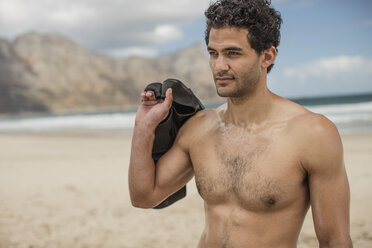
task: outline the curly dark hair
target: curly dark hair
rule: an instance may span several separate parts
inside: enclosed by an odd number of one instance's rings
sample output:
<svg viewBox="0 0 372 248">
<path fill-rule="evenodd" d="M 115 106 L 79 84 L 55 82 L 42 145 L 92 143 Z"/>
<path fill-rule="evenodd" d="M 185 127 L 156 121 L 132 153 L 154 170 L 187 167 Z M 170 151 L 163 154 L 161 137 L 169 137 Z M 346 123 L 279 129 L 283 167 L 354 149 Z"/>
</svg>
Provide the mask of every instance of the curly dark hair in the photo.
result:
<svg viewBox="0 0 372 248">
<path fill-rule="evenodd" d="M 207 19 L 207 25 L 205 33 L 205 39 L 207 46 L 209 42 L 209 35 L 211 28 L 237 27 L 248 29 L 248 40 L 251 46 L 258 54 L 272 46 L 276 48 L 279 46 L 280 40 L 280 28 L 282 21 L 280 13 L 273 8 L 270 8 L 271 0 L 218 0 L 210 5 L 208 9 L 204 13 Z M 267 69 L 268 74 L 274 65 L 274 64 L 272 64 Z"/>
</svg>

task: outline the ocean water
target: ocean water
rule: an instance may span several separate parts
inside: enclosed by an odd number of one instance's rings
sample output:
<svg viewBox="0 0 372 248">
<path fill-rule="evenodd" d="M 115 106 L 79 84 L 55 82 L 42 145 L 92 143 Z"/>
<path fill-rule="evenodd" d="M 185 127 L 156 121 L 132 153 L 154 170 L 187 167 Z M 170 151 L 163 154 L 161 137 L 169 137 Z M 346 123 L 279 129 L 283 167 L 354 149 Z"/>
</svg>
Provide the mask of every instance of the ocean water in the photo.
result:
<svg viewBox="0 0 372 248">
<path fill-rule="evenodd" d="M 341 133 L 372 133 L 372 94 L 364 94 L 362 95 L 339 96 L 331 97 L 319 97 L 313 98 L 291 99 L 294 101 L 304 106 L 312 112 L 322 114 L 332 121 L 337 127 Z"/>
<path fill-rule="evenodd" d="M 134 127 L 135 111 L 129 111 L 127 112 L 93 113 L 87 114 L 59 115 L 51 115 L 20 117 L 5 117 L 0 118 L 0 132 L 38 132 L 57 131 L 80 130 L 129 130 Z M 308 98 L 290 99 L 304 106 L 313 112 L 322 114 L 335 123 L 341 133 L 359 133 L 372 132 L 372 94 L 366 94 L 362 95 Z"/>
</svg>

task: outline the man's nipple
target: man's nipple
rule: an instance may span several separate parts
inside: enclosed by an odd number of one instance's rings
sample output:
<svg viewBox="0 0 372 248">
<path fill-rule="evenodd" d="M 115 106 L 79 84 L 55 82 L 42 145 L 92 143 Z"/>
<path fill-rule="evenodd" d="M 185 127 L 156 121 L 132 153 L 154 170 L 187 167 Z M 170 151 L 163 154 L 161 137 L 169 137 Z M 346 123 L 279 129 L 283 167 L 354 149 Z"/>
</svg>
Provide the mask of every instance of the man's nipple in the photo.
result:
<svg viewBox="0 0 372 248">
<path fill-rule="evenodd" d="M 274 198 L 270 198 L 268 201 L 269 206 L 270 205 L 274 205 L 276 202 Z"/>
<path fill-rule="evenodd" d="M 267 207 L 271 207 L 276 206 L 274 205 L 278 202 L 277 201 L 276 197 L 272 196 L 269 196 L 261 198 L 261 200 Z"/>
</svg>

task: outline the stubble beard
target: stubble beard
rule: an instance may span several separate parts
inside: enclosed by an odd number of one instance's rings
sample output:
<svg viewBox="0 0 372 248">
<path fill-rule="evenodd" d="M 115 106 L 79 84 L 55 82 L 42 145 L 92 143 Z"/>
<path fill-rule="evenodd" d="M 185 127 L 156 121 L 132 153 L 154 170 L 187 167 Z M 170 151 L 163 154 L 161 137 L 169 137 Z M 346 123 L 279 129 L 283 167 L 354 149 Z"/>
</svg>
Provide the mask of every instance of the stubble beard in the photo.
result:
<svg viewBox="0 0 372 248">
<path fill-rule="evenodd" d="M 244 98 L 248 97 L 254 93 L 257 87 L 259 81 L 258 64 L 259 63 L 255 63 L 249 71 L 240 76 L 233 75 L 228 73 L 222 74 L 218 74 L 214 75 L 215 82 L 216 84 L 216 76 L 228 76 L 232 78 L 234 82 L 231 82 L 227 87 L 225 86 L 216 87 L 217 93 L 220 97 L 228 97 L 234 100 L 240 101 Z M 226 89 L 230 86 L 233 89 Z"/>
</svg>

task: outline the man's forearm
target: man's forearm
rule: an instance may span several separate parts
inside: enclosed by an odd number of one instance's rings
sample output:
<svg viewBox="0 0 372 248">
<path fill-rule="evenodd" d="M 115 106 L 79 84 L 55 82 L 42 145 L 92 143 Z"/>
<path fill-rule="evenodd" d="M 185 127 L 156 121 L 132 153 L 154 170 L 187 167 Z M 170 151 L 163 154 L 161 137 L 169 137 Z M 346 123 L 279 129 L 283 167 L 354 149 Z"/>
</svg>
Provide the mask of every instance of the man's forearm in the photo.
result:
<svg viewBox="0 0 372 248">
<path fill-rule="evenodd" d="M 141 202 L 146 200 L 153 191 L 155 182 L 155 165 L 152 156 L 153 141 L 155 136 L 154 132 L 155 128 L 149 127 L 143 124 L 140 124 L 135 126 L 133 133 L 130 162 L 129 169 L 129 187 L 131 199 L 133 205 L 141 205 Z"/>
<path fill-rule="evenodd" d="M 350 237 L 350 235 L 346 235 L 341 238 L 339 238 L 336 240 L 328 240 L 327 242 L 323 241 L 324 242 L 319 242 L 319 248 L 352 248 L 353 246 L 352 241 Z"/>
<path fill-rule="evenodd" d="M 346 244 L 332 245 L 319 245 L 319 248 L 353 248 L 353 246 L 351 242 L 351 241 Z"/>
</svg>

